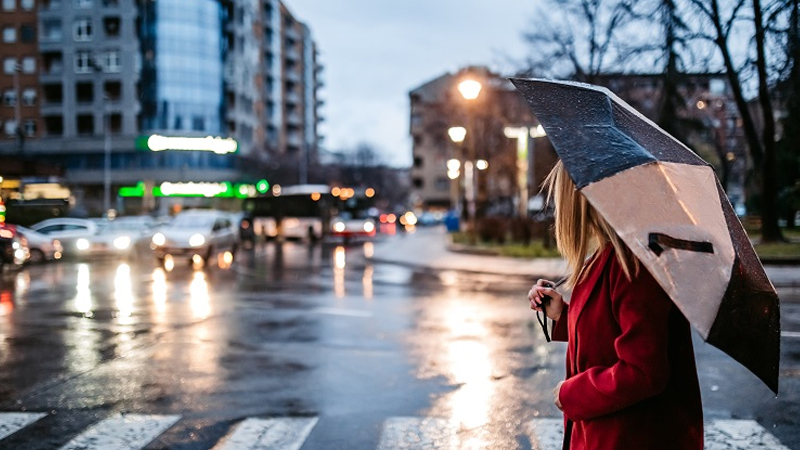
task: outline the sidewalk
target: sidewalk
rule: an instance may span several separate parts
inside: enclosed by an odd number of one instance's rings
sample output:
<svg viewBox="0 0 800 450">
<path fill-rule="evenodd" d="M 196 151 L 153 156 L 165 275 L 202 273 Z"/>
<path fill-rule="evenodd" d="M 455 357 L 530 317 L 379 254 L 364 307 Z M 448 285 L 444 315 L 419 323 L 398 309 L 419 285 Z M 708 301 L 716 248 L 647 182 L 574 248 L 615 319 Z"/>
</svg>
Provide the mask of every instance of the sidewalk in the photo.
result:
<svg viewBox="0 0 800 450">
<path fill-rule="evenodd" d="M 460 253 L 451 250 L 449 237 L 444 227 L 434 227 L 430 228 L 417 228 L 414 232 L 401 234 L 375 243 L 372 261 L 389 263 L 438 271 L 452 270 L 456 271 L 524 277 L 532 282 L 539 278 L 556 280 L 566 274 L 567 267 L 565 261 L 559 258 L 542 258 L 530 259 Z M 784 265 L 765 265 L 766 272 L 775 287 L 800 287 L 800 267 Z"/>
</svg>

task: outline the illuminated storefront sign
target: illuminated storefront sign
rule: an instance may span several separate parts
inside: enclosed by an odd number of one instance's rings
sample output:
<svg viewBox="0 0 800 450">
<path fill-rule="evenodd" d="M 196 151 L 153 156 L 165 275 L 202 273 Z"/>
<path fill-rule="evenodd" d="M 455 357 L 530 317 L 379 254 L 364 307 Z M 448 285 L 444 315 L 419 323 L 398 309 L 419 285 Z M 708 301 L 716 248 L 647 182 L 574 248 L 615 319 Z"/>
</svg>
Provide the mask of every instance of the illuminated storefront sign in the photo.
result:
<svg viewBox="0 0 800 450">
<path fill-rule="evenodd" d="M 159 185 L 152 188 L 150 193 L 155 197 L 189 197 L 242 198 L 255 197 L 258 192 L 257 185 L 241 183 L 221 182 L 164 182 Z M 146 192 L 146 187 L 144 182 L 140 182 L 135 186 L 129 186 L 120 188 L 119 193 L 119 197 L 144 197 Z M 258 183 L 266 183 L 266 179 Z"/>
<path fill-rule="evenodd" d="M 235 153 L 238 149 L 238 145 L 237 141 L 231 138 L 211 137 L 213 136 L 201 137 L 188 137 L 166 136 L 155 134 L 148 137 L 144 137 L 136 139 L 136 147 L 143 150 L 148 150 L 156 152 L 168 150 L 185 151 L 208 151 L 222 155 L 231 153 Z"/>
</svg>

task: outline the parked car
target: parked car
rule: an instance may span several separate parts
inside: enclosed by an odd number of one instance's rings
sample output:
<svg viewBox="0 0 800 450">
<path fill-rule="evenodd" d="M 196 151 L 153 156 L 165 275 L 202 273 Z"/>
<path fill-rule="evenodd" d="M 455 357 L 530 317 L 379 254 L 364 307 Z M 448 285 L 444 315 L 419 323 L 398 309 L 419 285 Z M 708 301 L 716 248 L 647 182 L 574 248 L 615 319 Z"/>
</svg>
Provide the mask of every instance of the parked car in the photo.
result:
<svg viewBox="0 0 800 450">
<path fill-rule="evenodd" d="M 116 218 L 103 227 L 95 234 L 86 238 L 89 245 L 83 252 L 89 256 L 121 256 L 126 257 L 134 255 L 141 251 L 147 251 L 155 230 L 156 223 L 154 219 L 148 216 L 127 216 Z"/>
<path fill-rule="evenodd" d="M 155 256 L 162 263 L 168 255 L 175 259 L 184 258 L 191 262 L 200 257 L 206 264 L 220 253 L 227 251 L 234 253 L 238 246 L 238 232 L 228 213 L 212 210 L 190 210 L 178 214 L 167 224 L 158 228 L 151 240 L 151 246 Z"/>
<path fill-rule="evenodd" d="M 63 249 L 59 240 L 51 237 L 47 235 L 25 227 L 17 226 L 17 230 L 27 241 L 30 256 L 27 261 L 30 263 L 39 263 L 51 260 L 59 260 L 62 256 Z"/>
<path fill-rule="evenodd" d="M 98 230 L 98 226 L 91 220 L 75 218 L 55 218 L 45 220 L 31 226 L 33 230 L 59 240 L 62 246 L 63 256 L 76 256 L 81 254 L 87 250 L 89 245 L 88 238 L 96 234 Z"/>
</svg>

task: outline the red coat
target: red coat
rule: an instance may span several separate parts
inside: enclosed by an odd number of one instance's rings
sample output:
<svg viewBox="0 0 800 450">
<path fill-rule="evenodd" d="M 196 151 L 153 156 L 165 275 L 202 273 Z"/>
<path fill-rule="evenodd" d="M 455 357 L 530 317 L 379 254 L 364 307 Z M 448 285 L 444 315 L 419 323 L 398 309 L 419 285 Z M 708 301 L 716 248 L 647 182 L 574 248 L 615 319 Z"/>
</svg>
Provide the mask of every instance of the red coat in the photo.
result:
<svg viewBox="0 0 800 450">
<path fill-rule="evenodd" d="M 664 450 L 703 450 L 703 424 L 701 400 L 689 325 L 686 319 L 643 266 L 633 281 L 628 280 L 617 261 L 612 247 L 608 245 L 589 268 L 585 278 L 574 287 L 571 302 L 554 329 L 554 339 L 568 341 L 567 360 L 567 378 L 561 388 L 559 397 L 565 417 L 565 436 L 564 449 L 575 450 L 633 449 Z"/>
</svg>

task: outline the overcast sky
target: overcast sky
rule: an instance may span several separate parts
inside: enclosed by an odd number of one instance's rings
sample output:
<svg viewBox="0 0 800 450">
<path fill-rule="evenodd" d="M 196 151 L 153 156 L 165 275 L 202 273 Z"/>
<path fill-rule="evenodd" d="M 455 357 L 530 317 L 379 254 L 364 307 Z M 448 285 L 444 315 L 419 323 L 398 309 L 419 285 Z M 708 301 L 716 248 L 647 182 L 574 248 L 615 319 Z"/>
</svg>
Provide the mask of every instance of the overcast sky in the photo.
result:
<svg viewBox="0 0 800 450">
<path fill-rule="evenodd" d="M 320 96 L 326 102 L 321 111 L 325 119 L 320 128 L 326 150 L 336 151 L 355 148 L 360 142 L 367 142 L 375 147 L 386 164 L 399 167 L 411 165 L 411 140 L 408 134 L 409 108 L 408 91 L 447 72 L 453 73 L 465 65 L 486 65 L 502 74 L 509 74 L 516 68 L 511 60 L 524 58 L 527 49 L 521 37 L 533 21 L 535 0 L 407 0 L 400 1 L 370 0 L 283 0 L 295 18 L 309 26 L 317 45 L 323 67 L 322 79 L 325 84 Z"/>
</svg>

